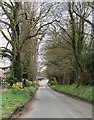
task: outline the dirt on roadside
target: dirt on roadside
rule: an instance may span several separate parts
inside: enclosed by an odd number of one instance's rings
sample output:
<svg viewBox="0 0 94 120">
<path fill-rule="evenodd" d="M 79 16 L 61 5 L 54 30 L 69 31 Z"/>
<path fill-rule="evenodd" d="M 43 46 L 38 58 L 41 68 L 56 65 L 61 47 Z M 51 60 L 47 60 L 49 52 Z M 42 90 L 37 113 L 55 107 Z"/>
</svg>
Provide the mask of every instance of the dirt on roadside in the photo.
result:
<svg viewBox="0 0 94 120">
<path fill-rule="evenodd" d="M 11 114 L 9 118 L 15 118 L 15 120 L 16 120 L 22 116 L 24 114 L 28 112 L 28 111 L 33 109 L 32 106 L 33 102 L 35 98 L 35 94 L 33 95 L 31 95 L 31 97 L 29 101 L 28 100 L 28 104 L 27 102 L 24 106 L 19 107 L 15 110 L 13 114 Z"/>
</svg>

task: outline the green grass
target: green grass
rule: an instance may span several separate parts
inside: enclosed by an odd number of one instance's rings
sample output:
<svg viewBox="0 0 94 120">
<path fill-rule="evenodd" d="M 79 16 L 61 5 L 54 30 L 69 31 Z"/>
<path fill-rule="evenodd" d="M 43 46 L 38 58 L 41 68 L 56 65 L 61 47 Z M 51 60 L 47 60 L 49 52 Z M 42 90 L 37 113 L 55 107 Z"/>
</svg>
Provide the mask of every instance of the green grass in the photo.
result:
<svg viewBox="0 0 94 120">
<path fill-rule="evenodd" d="M 86 100 L 90 101 L 94 100 L 94 95 L 92 98 L 92 87 L 90 86 L 85 86 L 81 85 L 77 88 L 75 84 L 71 85 L 61 85 L 51 86 L 53 89 L 58 91 L 67 93 L 72 95 L 77 96 Z"/>
<path fill-rule="evenodd" d="M 34 86 L 26 88 L 26 91 L 22 91 L 18 90 L 19 91 L 15 90 L 17 91 L 3 92 L 2 93 L 2 118 L 8 118 L 18 107 L 22 106 L 29 101 L 30 97 L 30 93 L 35 93 L 37 87 L 32 87 Z"/>
</svg>

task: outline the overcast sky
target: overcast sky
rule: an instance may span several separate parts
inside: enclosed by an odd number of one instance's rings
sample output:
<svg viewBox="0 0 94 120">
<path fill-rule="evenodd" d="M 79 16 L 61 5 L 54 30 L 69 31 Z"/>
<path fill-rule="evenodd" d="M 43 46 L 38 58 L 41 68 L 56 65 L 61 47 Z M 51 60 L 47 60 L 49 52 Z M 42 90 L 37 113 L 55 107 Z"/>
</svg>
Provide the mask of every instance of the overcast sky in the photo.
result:
<svg viewBox="0 0 94 120">
<path fill-rule="evenodd" d="M 6 67 L 10 65 L 10 61 L 9 60 L 4 58 L 3 60 L 0 56 L 0 67 Z M 7 42 L 3 37 L 1 33 L 0 34 L 0 47 L 2 47 L 6 46 Z"/>
<path fill-rule="evenodd" d="M 14 0 L 17 2 L 34 2 L 32 1 L 39 2 L 69 2 L 71 0 Z M 84 2 L 82 1 L 87 2 L 92 2 L 94 0 L 73 0 L 71 1 L 78 2 Z M 8 0 L 3 0 L 6 1 Z"/>
<path fill-rule="evenodd" d="M 10 64 L 9 60 L 3 59 L 3 61 L 0 57 L 0 67 L 9 66 Z M 7 42 L 3 37 L 1 33 L 0 34 L 0 47 L 6 46 Z M 44 46 L 45 42 L 43 42 L 40 46 L 39 53 L 40 51 L 40 55 L 42 51 L 43 52 L 45 51 L 42 50 L 45 45 Z M 31 1 L 29 2 L 34 1 L 38 2 L 36 1 L 40 2 L 43 2 L 44 1 L 48 2 L 48 0 L 26 0 L 24 1 Z M 56 2 L 60 1 L 61 2 L 62 1 L 63 2 L 68 0 L 49 0 L 51 2 Z M 38 58 L 38 61 L 41 62 L 43 58 L 43 54 L 42 56 L 41 54 Z M 73 0 L 76 1 L 84 1 L 82 0 Z M 87 1 L 93 1 L 91 0 L 84 0 Z M 47 35 L 46 38 L 43 39 L 48 39 L 47 38 Z M 20 1 L 21 1 L 21 0 L 17 0 Z M 6 1 L 8 0 L 4 0 Z M 24 0 L 22 0 L 23 2 Z M 44 40 L 44 41 L 45 41 L 46 40 Z"/>
</svg>

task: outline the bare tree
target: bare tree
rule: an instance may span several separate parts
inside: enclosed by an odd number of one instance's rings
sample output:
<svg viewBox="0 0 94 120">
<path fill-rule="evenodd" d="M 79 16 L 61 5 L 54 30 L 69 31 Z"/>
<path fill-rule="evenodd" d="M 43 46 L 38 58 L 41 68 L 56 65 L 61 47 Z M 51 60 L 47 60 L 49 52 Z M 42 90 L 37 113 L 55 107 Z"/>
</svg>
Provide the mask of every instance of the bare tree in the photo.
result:
<svg viewBox="0 0 94 120">
<path fill-rule="evenodd" d="M 0 21 L 5 27 L 6 30 L 7 28 L 7 33 L 9 34 L 9 38 L 6 34 L 3 29 L 0 30 L 3 36 L 8 42 L 8 44 L 10 44 L 12 48 L 12 50 L 8 49 L 8 45 L 5 47 L 1 48 L 2 50 L 2 55 L 3 57 L 7 57 L 12 61 L 13 73 L 14 78 L 18 79 L 16 80 L 21 80 L 22 78 L 22 71 L 21 60 L 21 56 L 23 48 L 24 47 L 26 43 L 31 44 L 31 49 L 32 53 L 30 58 L 32 62 L 33 61 L 35 61 L 35 58 L 33 59 L 34 56 L 36 56 L 37 42 L 38 44 L 37 40 L 38 40 L 36 36 L 40 35 L 42 39 L 42 37 L 44 34 L 45 27 L 49 27 L 47 26 L 51 24 L 56 21 L 53 19 L 47 22 L 46 20 L 48 13 L 49 15 L 50 10 L 53 5 L 43 4 L 45 3 L 43 3 L 36 7 L 33 5 L 37 3 L 27 3 L 17 2 L 13 2 L 10 0 L 10 2 L 0 2 L 0 5 L 2 9 L 2 12 L 3 16 L 6 16 L 6 19 L 3 19 L 3 17 Z M 37 10 L 39 9 L 43 9 L 41 11 Z M 46 6 L 48 6 L 48 9 L 46 9 Z"/>
</svg>

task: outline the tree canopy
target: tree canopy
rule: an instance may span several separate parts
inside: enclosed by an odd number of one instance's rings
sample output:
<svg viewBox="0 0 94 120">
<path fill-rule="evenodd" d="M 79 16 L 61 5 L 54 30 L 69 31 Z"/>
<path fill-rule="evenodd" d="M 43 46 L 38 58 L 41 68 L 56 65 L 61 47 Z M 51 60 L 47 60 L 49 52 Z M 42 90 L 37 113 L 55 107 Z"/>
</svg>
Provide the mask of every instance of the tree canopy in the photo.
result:
<svg viewBox="0 0 94 120">
<path fill-rule="evenodd" d="M 0 4 L 0 31 L 7 42 L 7 45 L 0 48 L 1 50 L 0 55 L 2 55 L 2 57 L 6 57 L 10 60 L 12 65 L 11 68 L 11 75 L 15 82 L 16 81 L 21 81 L 25 73 L 26 77 L 30 80 L 35 80 L 36 78 L 38 66 L 38 51 L 40 43 L 42 42 L 45 37 L 44 51 L 43 55 L 45 60 L 45 64 L 47 67 L 46 71 L 45 71 L 49 79 L 56 79 L 59 84 L 68 84 L 77 83 L 77 87 L 80 84 L 86 84 L 84 85 L 93 84 L 93 80 L 92 75 L 94 71 L 94 61 L 93 59 L 94 55 L 92 51 L 94 43 L 93 41 L 94 39 L 94 19 L 93 15 L 94 11 L 93 2 L 65 2 L 67 3 L 59 2 L 44 2 L 40 3 L 34 2 L 17 2 L 9 0 L 9 2 L 1 1 Z"/>
</svg>

